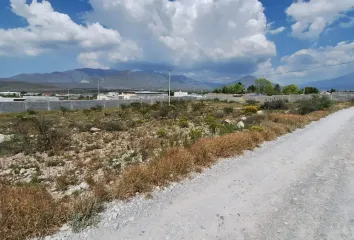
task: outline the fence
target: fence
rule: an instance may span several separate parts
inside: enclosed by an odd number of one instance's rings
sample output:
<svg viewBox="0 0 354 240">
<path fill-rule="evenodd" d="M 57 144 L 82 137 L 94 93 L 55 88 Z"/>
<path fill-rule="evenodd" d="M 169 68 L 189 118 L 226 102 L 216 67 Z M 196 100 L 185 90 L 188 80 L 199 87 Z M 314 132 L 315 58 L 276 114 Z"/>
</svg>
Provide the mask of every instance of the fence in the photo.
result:
<svg viewBox="0 0 354 240">
<path fill-rule="evenodd" d="M 294 101 L 304 100 L 312 98 L 312 95 L 282 95 L 266 96 L 258 95 L 260 96 L 251 95 L 247 95 L 240 97 L 234 97 L 233 95 L 229 94 L 209 94 L 204 96 L 207 99 L 214 99 L 216 98 L 220 100 L 232 101 L 239 102 L 243 102 L 249 100 L 254 100 L 263 103 L 267 101 L 278 100 L 286 100 L 290 102 L 296 102 Z M 337 92 L 339 93 L 334 93 L 330 95 L 325 95 L 323 96 L 328 96 L 330 98 L 334 101 L 352 101 L 354 98 L 354 93 L 347 93 Z"/>
<path fill-rule="evenodd" d="M 80 100 L 76 101 L 72 100 L 62 101 L 46 101 L 26 102 L 28 101 L 20 102 L 0 102 L 0 113 L 13 113 L 24 112 L 28 110 L 42 111 L 46 111 L 59 110 L 62 108 L 66 108 L 72 110 L 89 109 L 93 107 L 99 106 L 103 108 L 115 108 L 119 107 L 124 104 L 130 104 L 134 102 L 137 102 L 151 104 L 156 103 L 154 102 L 168 101 L 168 98 L 152 98 L 150 99 L 145 99 L 123 100 Z M 195 100 L 195 97 L 171 97 L 171 100 Z"/>
<path fill-rule="evenodd" d="M 103 108 L 115 108 L 119 107 L 123 104 L 129 104 L 136 102 L 151 104 L 156 103 L 154 102 L 168 101 L 168 98 L 152 98 L 150 99 L 119 100 L 96 100 L 66 101 L 52 101 L 30 102 L 0 102 L 0 113 L 7 113 L 24 112 L 28 110 L 42 111 L 46 111 L 59 110 L 62 108 L 66 108 L 72 110 L 89 109 L 96 106 L 100 106 Z M 171 97 L 171 100 L 186 100 L 215 99 L 239 102 L 243 102 L 249 100 L 254 100 L 263 103 L 267 101 L 282 99 L 292 102 L 300 100 L 310 99 L 313 96 L 309 95 L 286 95 L 264 96 L 254 96 L 246 95 L 242 97 L 234 97 L 228 94 L 207 94 L 203 98 L 189 97 Z M 352 101 L 354 98 L 354 93 L 334 93 L 328 97 L 335 101 Z"/>
</svg>

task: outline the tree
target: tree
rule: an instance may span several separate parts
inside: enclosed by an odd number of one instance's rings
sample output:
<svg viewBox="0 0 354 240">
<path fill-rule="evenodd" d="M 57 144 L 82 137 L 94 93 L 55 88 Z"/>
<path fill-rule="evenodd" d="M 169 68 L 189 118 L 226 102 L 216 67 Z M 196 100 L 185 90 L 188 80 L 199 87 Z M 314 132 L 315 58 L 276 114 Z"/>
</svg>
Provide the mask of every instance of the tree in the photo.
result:
<svg viewBox="0 0 354 240">
<path fill-rule="evenodd" d="M 252 85 L 251 85 L 247 88 L 247 92 L 251 93 L 255 93 L 257 90 L 256 86 Z"/>
<path fill-rule="evenodd" d="M 293 84 L 283 87 L 283 94 L 288 95 L 294 94 L 298 94 L 299 93 L 299 89 L 298 88 L 295 84 Z"/>
<path fill-rule="evenodd" d="M 331 89 L 330 92 L 331 93 L 336 92 L 336 90 L 335 89 Z"/>
<path fill-rule="evenodd" d="M 223 86 L 221 89 L 217 88 L 213 91 L 213 93 L 217 93 L 232 94 L 240 94 L 245 92 L 245 88 L 243 84 L 239 82 L 238 83 L 229 85 L 227 86 Z"/>
<path fill-rule="evenodd" d="M 304 89 L 300 90 L 300 93 L 309 94 L 318 94 L 320 92 L 317 88 L 313 87 L 305 87 Z"/>
<path fill-rule="evenodd" d="M 276 94 L 280 94 L 281 92 L 281 88 L 279 84 L 276 84 L 274 87 L 274 93 Z"/>
<path fill-rule="evenodd" d="M 262 78 L 258 79 L 256 81 L 257 94 L 258 93 L 269 95 L 272 95 L 274 92 L 273 85 L 269 80 Z"/>
</svg>

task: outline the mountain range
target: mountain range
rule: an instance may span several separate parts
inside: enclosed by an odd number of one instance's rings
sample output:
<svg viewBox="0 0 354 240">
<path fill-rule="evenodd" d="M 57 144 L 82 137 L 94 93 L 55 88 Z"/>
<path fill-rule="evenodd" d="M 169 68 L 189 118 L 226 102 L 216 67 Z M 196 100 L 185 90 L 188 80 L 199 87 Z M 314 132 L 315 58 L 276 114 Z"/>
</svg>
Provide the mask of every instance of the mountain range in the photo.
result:
<svg viewBox="0 0 354 240">
<path fill-rule="evenodd" d="M 85 68 L 81 69 L 76 69 L 62 72 L 26 74 L 21 74 L 8 78 L 0 79 L 0 90 L 35 90 L 33 89 L 41 90 L 64 89 L 71 88 L 92 89 L 97 88 L 98 82 L 101 88 L 108 89 L 162 90 L 168 90 L 168 74 L 158 72 L 140 71 L 133 71 L 127 70 L 121 71 L 113 69 L 96 69 Z M 242 78 L 220 82 L 202 81 L 193 79 L 184 75 L 171 75 L 171 89 L 176 90 L 194 91 L 195 90 L 210 90 L 227 85 L 240 82 L 247 87 L 255 84 L 256 77 L 252 76 L 246 76 Z M 301 84 L 298 87 L 313 86 L 323 90 L 331 89 L 346 90 L 354 89 L 354 73 L 352 73 L 338 78 Z"/>
</svg>

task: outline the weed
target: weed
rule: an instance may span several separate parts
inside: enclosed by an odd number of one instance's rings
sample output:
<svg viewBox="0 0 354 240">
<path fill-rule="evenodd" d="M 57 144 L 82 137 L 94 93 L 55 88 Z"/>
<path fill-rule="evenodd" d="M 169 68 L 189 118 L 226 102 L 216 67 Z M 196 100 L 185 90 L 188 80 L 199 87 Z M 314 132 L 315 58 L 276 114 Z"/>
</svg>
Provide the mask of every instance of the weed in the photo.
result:
<svg viewBox="0 0 354 240">
<path fill-rule="evenodd" d="M 189 136 L 192 141 L 193 142 L 194 142 L 199 139 L 202 138 L 203 134 L 202 131 L 195 129 L 191 129 L 189 133 Z"/>
<path fill-rule="evenodd" d="M 183 118 L 180 118 L 178 123 L 179 127 L 184 128 L 188 128 L 189 126 L 188 119 L 185 117 L 181 117 Z"/>
<path fill-rule="evenodd" d="M 268 101 L 264 103 L 261 107 L 261 109 L 278 110 L 283 110 L 288 109 L 288 106 L 286 101 L 284 100 L 274 100 L 272 101 Z"/>
<path fill-rule="evenodd" d="M 249 99 L 251 100 L 246 100 L 246 104 L 249 105 L 257 105 L 259 102 L 255 100 L 253 100 Z"/>
<path fill-rule="evenodd" d="M 225 107 L 223 110 L 224 113 L 229 115 L 229 114 L 233 113 L 233 108 L 229 107 Z"/>
<path fill-rule="evenodd" d="M 250 114 L 257 113 L 258 109 L 256 106 L 247 106 L 243 108 L 243 113 L 248 114 Z"/>
<path fill-rule="evenodd" d="M 163 129 L 159 129 L 156 133 L 156 135 L 160 138 L 162 138 L 166 136 L 166 131 Z"/>
</svg>

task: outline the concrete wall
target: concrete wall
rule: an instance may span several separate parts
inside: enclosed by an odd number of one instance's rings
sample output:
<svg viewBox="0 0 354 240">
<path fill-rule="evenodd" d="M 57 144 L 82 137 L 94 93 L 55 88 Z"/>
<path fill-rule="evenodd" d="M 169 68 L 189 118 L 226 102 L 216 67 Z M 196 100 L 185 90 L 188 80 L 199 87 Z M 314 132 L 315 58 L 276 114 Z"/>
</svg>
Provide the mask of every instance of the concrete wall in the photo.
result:
<svg viewBox="0 0 354 240">
<path fill-rule="evenodd" d="M 249 100 L 255 100 L 260 102 L 263 103 L 267 101 L 278 100 L 282 99 L 283 100 L 287 100 L 291 102 L 294 102 L 300 100 L 310 99 L 313 95 L 285 95 L 263 96 L 254 96 L 246 95 L 242 97 L 233 97 L 233 95 L 229 94 L 209 94 L 204 97 L 207 99 L 213 99 L 218 98 L 219 100 L 223 100 L 239 102 L 243 102 Z M 324 95 L 326 96 L 330 97 L 332 100 L 337 101 L 350 101 L 354 99 L 354 93 L 344 93 L 338 92 L 340 93 L 334 93 L 331 95 Z M 319 96 L 323 96 L 323 95 L 319 95 Z"/>
<path fill-rule="evenodd" d="M 123 100 L 96 100 L 62 101 L 58 101 L 26 102 L 0 102 L 0 113 L 9 113 L 24 112 L 28 110 L 42 111 L 46 111 L 59 110 L 63 107 L 73 110 L 84 109 L 89 109 L 96 106 L 100 106 L 104 108 L 116 108 L 123 104 L 130 104 L 134 102 L 137 102 L 151 104 L 156 103 L 154 102 L 168 101 L 168 97 L 164 98 L 145 99 Z M 171 97 L 171 100 L 194 100 L 197 98 L 191 97 L 179 97 L 177 98 Z"/>
</svg>

